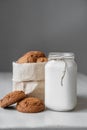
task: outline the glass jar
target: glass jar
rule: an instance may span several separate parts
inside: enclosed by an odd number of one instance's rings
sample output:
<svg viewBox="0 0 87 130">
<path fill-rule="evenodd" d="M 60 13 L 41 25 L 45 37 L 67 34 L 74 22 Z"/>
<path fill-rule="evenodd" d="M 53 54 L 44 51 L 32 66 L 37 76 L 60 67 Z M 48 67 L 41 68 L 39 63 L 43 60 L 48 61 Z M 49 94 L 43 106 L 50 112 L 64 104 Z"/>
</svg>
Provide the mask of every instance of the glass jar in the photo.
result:
<svg viewBox="0 0 87 130">
<path fill-rule="evenodd" d="M 68 111 L 74 109 L 77 103 L 77 72 L 77 66 L 75 61 L 74 60 L 74 53 L 64 53 L 52 52 L 50 53 L 49 53 L 47 65 L 46 63 L 45 68 L 45 104 L 47 108 L 58 111 Z"/>
</svg>

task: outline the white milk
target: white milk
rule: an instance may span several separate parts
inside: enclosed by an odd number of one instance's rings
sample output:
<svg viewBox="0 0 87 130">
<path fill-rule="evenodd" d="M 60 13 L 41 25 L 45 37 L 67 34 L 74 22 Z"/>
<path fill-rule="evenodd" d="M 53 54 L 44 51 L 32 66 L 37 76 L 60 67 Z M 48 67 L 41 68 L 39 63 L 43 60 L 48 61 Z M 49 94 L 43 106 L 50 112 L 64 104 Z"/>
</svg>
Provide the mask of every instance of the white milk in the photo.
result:
<svg viewBox="0 0 87 130">
<path fill-rule="evenodd" d="M 47 108 L 58 111 L 68 111 L 74 109 L 76 105 L 77 101 L 77 93 L 76 89 L 77 83 L 77 66 L 74 60 L 74 54 L 72 53 L 59 53 L 53 52 L 55 53 L 50 53 L 48 58 L 49 60 L 45 67 L 45 104 Z"/>
</svg>

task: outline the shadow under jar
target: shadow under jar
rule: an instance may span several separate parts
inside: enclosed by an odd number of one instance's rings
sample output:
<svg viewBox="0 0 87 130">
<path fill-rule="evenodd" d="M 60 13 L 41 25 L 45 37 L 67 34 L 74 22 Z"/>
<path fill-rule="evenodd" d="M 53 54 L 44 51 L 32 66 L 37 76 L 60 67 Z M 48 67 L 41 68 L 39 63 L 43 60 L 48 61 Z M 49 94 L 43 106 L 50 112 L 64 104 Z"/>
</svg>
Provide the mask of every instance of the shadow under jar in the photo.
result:
<svg viewBox="0 0 87 130">
<path fill-rule="evenodd" d="M 52 52 L 50 53 L 49 53 L 47 65 L 46 63 L 45 68 L 45 104 L 48 109 L 50 109 L 58 111 L 69 111 L 75 108 L 75 107 L 77 103 L 77 65 L 74 59 L 75 58 L 74 53 L 65 53 L 59 52 L 61 53 L 56 52 Z"/>
</svg>

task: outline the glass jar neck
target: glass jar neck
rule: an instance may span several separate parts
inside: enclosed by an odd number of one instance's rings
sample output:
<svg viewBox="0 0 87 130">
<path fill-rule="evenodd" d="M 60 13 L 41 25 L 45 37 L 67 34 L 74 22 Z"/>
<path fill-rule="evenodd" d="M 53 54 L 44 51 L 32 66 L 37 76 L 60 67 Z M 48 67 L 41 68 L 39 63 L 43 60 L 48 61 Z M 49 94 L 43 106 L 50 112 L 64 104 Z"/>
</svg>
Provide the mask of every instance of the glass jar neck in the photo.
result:
<svg viewBox="0 0 87 130">
<path fill-rule="evenodd" d="M 73 60 L 75 57 L 74 53 L 68 52 L 50 52 L 48 56 L 48 60 L 58 60 L 71 59 Z"/>
</svg>

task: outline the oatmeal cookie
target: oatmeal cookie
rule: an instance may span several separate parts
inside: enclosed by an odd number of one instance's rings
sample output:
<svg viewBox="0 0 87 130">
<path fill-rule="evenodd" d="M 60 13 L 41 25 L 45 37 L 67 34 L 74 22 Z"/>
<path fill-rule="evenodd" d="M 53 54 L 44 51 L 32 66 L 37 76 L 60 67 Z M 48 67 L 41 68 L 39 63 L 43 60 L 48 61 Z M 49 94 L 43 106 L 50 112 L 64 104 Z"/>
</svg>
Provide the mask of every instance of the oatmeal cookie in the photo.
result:
<svg viewBox="0 0 87 130">
<path fill-rule="evenodd" d="M 9 106 L 10 105 L 11 105 L 21 100 L 26 97 L 25 93 L 22 91 L 14 91 L 8 94 L 0 100 L 0 107 L 4 108 Z"/>
<path fill-rule="evenodd" d="M 28 52 L 25 54 L 15 62 L 20 63 L 32 63 L 37 61 L 37 58 L 41 57 L 45 57 L 45 54 L 43 52 L 39 51 L 32 51 Z"/>
<path fill-rule="evenodd" d="M 45 108 L 45 106 L 42 100 L 38 98 L 32 97 L 28 97 L 24 99 L 17 103 L 16 109 L 20 112 L 27 113 L 35 113 L 43 111 Z"/>
</svg>

